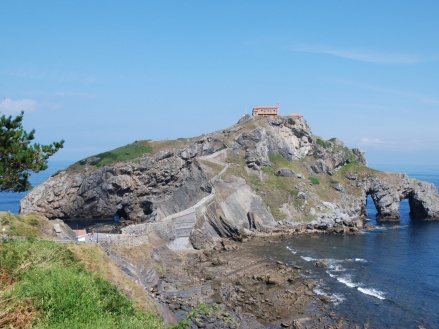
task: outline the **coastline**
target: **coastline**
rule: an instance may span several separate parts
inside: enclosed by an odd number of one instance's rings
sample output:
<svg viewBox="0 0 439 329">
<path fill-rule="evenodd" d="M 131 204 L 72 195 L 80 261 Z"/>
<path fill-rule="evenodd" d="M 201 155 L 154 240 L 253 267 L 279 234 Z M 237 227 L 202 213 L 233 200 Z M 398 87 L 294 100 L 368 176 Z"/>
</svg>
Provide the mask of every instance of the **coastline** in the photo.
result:
<svg viewBox="0 0 439 329">
<path fill-rule="evenodd" d="M 250 237 L 243 242 L 224 240 L 216 250 L 208 251 L 176 252 L 163 247 L 156 248 L 157 258 L 163 270 L 157 283 L 150 290 L 158 302 L 164 306 L 171 312 L 176 320 L 182 320 L 193 307 L 215 303 L 219 311 L 213 314 L 199 314 L 196 321 L 192 321 L 194 328 L 304 328 L 310 326 L 318 328 L 347 328 L 353 322 L 339 316 L 331 306 L 332 300 L 323 294 L 318 294 L 314 290 L 318 283 L 309 278 L 310 273 L 299 266 L 290 265 L 268 259 L 257 252 L 272 243 L 278 243 L 284 239 L 291 238 L 290 234 L 278 234 Z"/>
</svg>

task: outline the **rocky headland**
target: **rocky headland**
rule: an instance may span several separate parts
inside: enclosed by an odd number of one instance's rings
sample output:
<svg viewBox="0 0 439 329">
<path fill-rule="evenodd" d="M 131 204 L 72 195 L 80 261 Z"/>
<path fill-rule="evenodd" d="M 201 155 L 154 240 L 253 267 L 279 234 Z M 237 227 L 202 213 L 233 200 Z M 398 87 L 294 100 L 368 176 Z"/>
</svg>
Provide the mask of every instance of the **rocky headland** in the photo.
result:
<svg viewBox="0 0 439 329">
<path fill-rule="evenodd" d="M 325 300 L 312 294 L 313 283 L 306 280 L 300 268 L 269 262 L 256 253 L 256 244 L 278 239 L 283 235 L 326 233 L 343 234 L 358 234 L 367 215 L 366 208 L 367 196 L 371 196 L 377 211 L 377 219 L 383 221 L 398 221 L 400 200 L 408 199 L 412 218 L 422 220 L 439 220 L 439 194 L 432 184 L 413 179 L 404 174 L 382 172 L 368 168 L 363 150 L 347 148 L 339 139 L 325 140 L 312 133 L 304 118 L 278 116 L 254 117 L 246 115 L 232 127 L 195 138 L 172 141 L 141 141 L 85 159 L 54 175 L 27 195 L 20 203 L 21 213 L 39 213 L 50 219 L 73 220 L 96 220 L 121 218 L 121 234 L 103 236 L 99 241 L 114 260 L 137 280 L 141 282 L 162 306 L 164 316 L 171 320 L 189 307 L 201 303 L 217 302 L 234 320 L 230 327 L 239 322 L 242 327 L 255 328 L 271 325 L 300 328 L 315 324 L 336 328 L 348 327 L 347 322 L 329 311 Z M 215 326 L 215 322 L 227 323 L 226 318 L 205 319 L 198 326 Z M 143 251 L 149 255 L 148 265 L 142 257 L 133 257 Z"/>
<path fill-rule="evenodd" d="M 116 214 L 131 223 L 157 223 L 176 218 L 175 214 L 195 207 L 194 225 L 190 236 L 203 234 L 214 237 L 229 236 L 245 230 L 263 230 L 281 225 L 309 224 L 332 227 L 341 221 L 346 223 L 366 216 L 365 208 L 367 195 L 372 195 L 379 220 L 399 220 L 399 201 L 408 198 L 412 216 L 424 220 L 439 220 L 439 197 L 434 185 L 409 178 L 406 174 L 380 172 L 367 167 L 364 152 L 358 149 L 349 149 L 336 139 L 324 140 L 313 134 L 303 117 L 257 117 L 245 116 L 233 127 L 196 138 L 157 142 L 149 141 L 137 142 L 126 147 L 129 154 L 131 147 L 144 148 L 144 153 L 132 159 L 112 162 L 102 166 L 102 160 L 112 156 L 111 151 L 80 161 L 64 171 L 57 173 L 32 191 L 21 202 L 21 213 L 35 212 L 43 214 L 50 219 L 112 219 Z M 207 198 L 202 205 L 196 205 Z"/>
</svg>

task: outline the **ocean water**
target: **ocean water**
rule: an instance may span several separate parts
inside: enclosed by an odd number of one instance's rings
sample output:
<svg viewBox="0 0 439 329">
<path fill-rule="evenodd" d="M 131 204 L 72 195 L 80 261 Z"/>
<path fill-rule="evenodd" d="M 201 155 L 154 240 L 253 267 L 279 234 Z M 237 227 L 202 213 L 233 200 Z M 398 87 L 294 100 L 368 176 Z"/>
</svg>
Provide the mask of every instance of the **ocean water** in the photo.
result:
<svg viewBox="0 0 439 329">
<path fill-rule="evenodd" d="M 366 231 L 358 236 L 321 235 L 314 238 L 308 237 L 294 237 L 286 241 L 264 247 L 259 252 L 274 260 L 279 260 L 286 263 L 299 265 L 310 271 L 307 275 L 318 283 L 314 291 L 319 294 L 324 294 L 331 297 L 330 308 L 343 316 L 358 321 L 359 325 L 367 323 L 370 328 L 439 328 L 439 222 L 428 222 L 412 220 L 409 214 L 409 206 L 407 200 L 400 204 L 401 223 L 378 223 L 375 219 L 376 212 L 373 202 L 369 198 L 367 208 L 371 223 L 378 226 L 377 230 Z M 389 166 L 375 169 L 390 171 L 405 172 L 411 177 L 430 182 L 439 187 L 439 168 Z M 19 201 L 28 193 L 10 193 L 0 192 L 0 211 L 19 212 Z M 31 176 L 31 182 L 35 186 L 41 183 L 52 174 L 67 167 L 70 162 L 50 162 L 48 170 Z M 325 268 L 318 268 L 313 265 L 318 260 L 325 260 L 329 265 Z"/>
<path fill-rule="evenodd" d="M 74 162 L 66 161 L 49 161 L 49 165 L 47 170 L 37 173 L 32 173 L 29 180 L 33 187 L 35 187 L 45 181 L 49 177 L 58 171 L 66 168 Z M 21 199 L 29 193 L 29 191 L 26 192 L 15 193 L 11 192 L 0 192 L 0 211 L 8 211 L 14 214 L 19 214 L 19 204 Z"/>
<path fill-rule="evenodd" d="M 376 210 L 371 199 L 368 199 L 367 208 L 371 224 L 378 225 L 377 229 L 363 232 L 360 236 L 348 236 L 324 235 L 312 238 L 308 237 L 295 237 L 281 243 L 269 246 L 262 251 L 267 257 L 280 261 L 301 266 L 310 272 L 309 277 L 314 279 L 319 284 L 314 290 L 317 294 L 328 295 L 331 299 L 330 308 L 345 317 L 357 320 L 359 325 L 368 323 L 369 328 L 439 328 L 439 222 L 428 222 L 411 219 L 409 213 L 409 205 L 407 200 L 402 201 L 400 209 L 401 219 L 399 223 L 379 223 L 375 221 Z M 439 168 L 382 167 L 377 169 L 389 171 L 405 172 L 411 177 L 430 182 L 439 187 Z M 318 268 L 313 265 L 317 260 L 325 260 L 328 264 L 327 268 Z"/>
</svg>

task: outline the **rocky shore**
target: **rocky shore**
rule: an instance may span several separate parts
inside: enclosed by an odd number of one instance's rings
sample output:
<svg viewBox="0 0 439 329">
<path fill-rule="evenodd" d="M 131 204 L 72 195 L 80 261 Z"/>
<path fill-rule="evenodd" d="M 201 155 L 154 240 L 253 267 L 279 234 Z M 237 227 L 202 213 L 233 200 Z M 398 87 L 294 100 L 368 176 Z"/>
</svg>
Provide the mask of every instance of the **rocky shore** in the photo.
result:
<svg viewBox="0 0 439 329">
<path fill-rule="evenodd" d="M 311 279 L 312 272 L 293 264 L 286 264 L 266 258 L 262 251 L 271 245 L 292 237 L 293 232 L 282 229 L 278 233 L 247 237 L 241 243 L 225 239 L 212 250 L 198 251 L 171 251 L 161 240 L 151 241 L 154 245 L 151 254 L 159 268 L 155 275 L 150 276 L 150 282 L 142 282 L 146 290 L 160 306 L 162 315 L 170 322 L 180 321 L 187 319 L 189 328 L 357 328 L 349 320 L 338 316 L 334 310 L 332 300 L 328 296 L 316 294 L 314 290 L 318 283 Z M 120 253 L 120 248 L 112 250 L 107 245 L 110 254 Z M 130 265 L 136 267 L 136 261 L 131 254 Z M 126 256 L 119 254 L 121 260 Z M 304 231 L 295 234 L 303 235 Z M 138 265 L 143 262 L 139 259 Z"/>
<path fill-rule="evenodd" d="M 171 289 L 181 277 L 181 272 L 173 270 L 167 271 L 164 278 L 157 288 L 164 296 L 172 311 L 179 313 L 190 307 L 192 303 L 217 303 L 223 311 L 221 316 L 203 317 L 196 323 L 196 327 L 221 328 L 349 328 L 349 321 L 339 318 L 331 308 L 331 301 L 329 297 L 318 295 L 313 291 L 317 283 L 311 279 L 307 279 L 311 273 L 304 271 L 300 266 L 290 265 L 274 261 L 261 256 L 260 252 L 263 248 L 272 243 L 279 243 L 279 236 L 253 238 L 243 243 L 235 243 L 225 242 L 219 250 L 208 251 L 181 255 L 184 271 L 191 280 L 180 287 L 180 291 Z"/>
</svg>

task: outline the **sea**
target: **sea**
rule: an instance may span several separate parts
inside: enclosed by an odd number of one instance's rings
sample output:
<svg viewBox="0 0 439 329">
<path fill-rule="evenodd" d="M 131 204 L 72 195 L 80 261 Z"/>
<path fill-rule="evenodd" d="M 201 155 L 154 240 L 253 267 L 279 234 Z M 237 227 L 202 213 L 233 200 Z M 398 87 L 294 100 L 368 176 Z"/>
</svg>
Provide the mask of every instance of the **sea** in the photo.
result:
<svg viewBox="0 0 439 329">
<path fill-rule="evenodd" d="M 380 223 L 376 221 L 376 209 L 370 196 L 367 202 L 367 209 L 370 219 L 368 223 L 376 225 L 376 229 L 363 231 L 361 235 L 355 236 L 326 235 L 293 237 L 286 241 L 264 247 L 260 252 L 268 258 L 289 264 L 303 267 L 307 277 L 318 283 L 313 292 L 321 295 L 325 295 L 331 299 L 330 309 L 343 317 L 355 320 L 361 328 L 367 323 L 367 328 L 439 328 L 439 221 L 421 221 L 410 218 L 408 200 L 401 202 L 400 210 L 401 220 L 397 223 Z M 403 172 L 414 178 L 432 183 L 439 189 L 439 167 L 404 166 L 382 166 L 374 168 L 385 171 Z M 323 269 L 313 265 L 319 260 L 323 260 L 329 265 Z"/>
<path fill-rule="evenodd" d="M 261 248 L 258 252 L 271 259 L 302 267 L 306 276 L 316 282 L 315 293 L 328 296 L 331 301 L 328 305 L 329 309 L 344 317 L 356 321 L 361 328 L 366 324 L 368 328 L 439 328 L 439 221 L 421 221 L 410 218 L 408 201 L 404 200 L 400 207 L 401 220 L 397 223 L 380 223 L 376 221 L 376 210 L 371 199 L 367 199 L 367 209 L 370 219 L 366 222 L 376 225 L 376 229 L 363 231 L 361 235 L 352 236 L 348 235 L 343 236 L 337 235 L 299 236 Z M 375 166 L 374 169 L 406 173 L 411 177 L 432 183 L 439 189 L 439 167 L 392 165 L 394 166 Z M 0 211 L 9 211 L 15 214 L 19 212 L 19 202 L 28 192 L 18 193 L 0 192 Z M 31 175 L 31 183 L 35 186 L 40 184 L 52 174 L 69 166 L 71 162 L 58 162 L 49 162 L 49 170 Z M 329 266 L 322 268 L 313 266 L 318 260 L 324 260 Z"/>
</svg>

